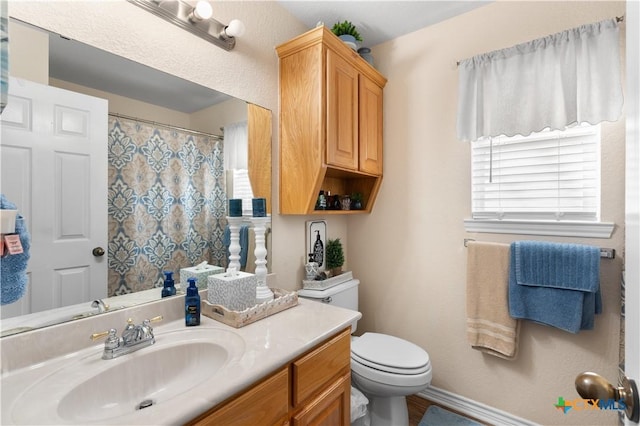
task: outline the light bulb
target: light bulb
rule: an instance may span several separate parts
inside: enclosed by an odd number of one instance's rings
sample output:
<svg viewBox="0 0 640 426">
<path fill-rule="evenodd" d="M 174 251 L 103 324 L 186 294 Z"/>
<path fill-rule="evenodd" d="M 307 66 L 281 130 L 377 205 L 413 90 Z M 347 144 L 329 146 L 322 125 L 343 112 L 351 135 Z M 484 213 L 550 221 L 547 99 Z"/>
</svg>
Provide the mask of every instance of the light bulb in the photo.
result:
<svg viewBox="0 0 640 426">
<path fill-rule="evenodd" d="M 198 21 L 207 20 L 212 17 L 213 12 L 211 4 L 207 1 L 198 1 L 195 7 L 189 15 L 189 19 L 192 21 Z"/>
<path fill-rule="evenodd" d="M 225 32 L 227 36 L 232 37 L 239 37 L 243 35 L 245 31 L 245 25 L 240 20 L 234 19 L 229 24 L 225 29 Z"/>
</svg>

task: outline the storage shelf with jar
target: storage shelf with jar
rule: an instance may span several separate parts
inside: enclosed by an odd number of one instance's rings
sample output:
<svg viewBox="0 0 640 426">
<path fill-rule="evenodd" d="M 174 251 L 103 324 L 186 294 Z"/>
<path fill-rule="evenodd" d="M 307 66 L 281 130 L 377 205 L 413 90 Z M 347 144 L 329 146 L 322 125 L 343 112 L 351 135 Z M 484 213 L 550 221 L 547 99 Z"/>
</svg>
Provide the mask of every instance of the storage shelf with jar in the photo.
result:
<svg viewBox="0 0 640 426">
<path fill-rule="evenodd" d="M 280 214 L 358 214 L 371 212 L 382 180 L 382 164 L 383 142 L 382 131 L 383 109 L 383 90 L 387 79 L 325 27 L 317 27 L 275 48 L 279 57 L 280 81 Z M 316 210 L 317 198 L 320 190 L 341 195 L 360 194 L 362 208 L 347 210 Z"/>
</svg>

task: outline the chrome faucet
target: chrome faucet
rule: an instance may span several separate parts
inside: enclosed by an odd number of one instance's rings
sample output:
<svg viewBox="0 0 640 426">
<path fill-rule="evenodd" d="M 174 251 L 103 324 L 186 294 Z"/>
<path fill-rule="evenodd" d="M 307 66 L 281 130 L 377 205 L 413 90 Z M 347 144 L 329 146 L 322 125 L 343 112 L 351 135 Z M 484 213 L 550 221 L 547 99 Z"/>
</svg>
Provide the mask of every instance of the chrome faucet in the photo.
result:
<svg viewBox="0 0 640 426">
<path fill-rule="evenodd" d="M 96 308 L 98 309 L 98 313 L 103 313 L 109 310 L 109 305 L 105 304 L 103 300 L 101 299 L 97 299 L 92 302 L 91 307 Z"/>
<path fill-rule="evenodd" d="M 90 337 L 93 341 L 103 337 L 107 337 L 105 343 L 102 359 L 112 359 L 138 350 L 151 345 L 155 343 L 155 338 L 150 323 L 160 321 L 164 318 L 161 315 L 150 319 L 146 319 L 139 325 L 134 325 L 133 320 L 129 318 L 120 338 L 117 335 L 117 330 L 115 329 L 99 333 L 93 333 Z"/>
</svg>

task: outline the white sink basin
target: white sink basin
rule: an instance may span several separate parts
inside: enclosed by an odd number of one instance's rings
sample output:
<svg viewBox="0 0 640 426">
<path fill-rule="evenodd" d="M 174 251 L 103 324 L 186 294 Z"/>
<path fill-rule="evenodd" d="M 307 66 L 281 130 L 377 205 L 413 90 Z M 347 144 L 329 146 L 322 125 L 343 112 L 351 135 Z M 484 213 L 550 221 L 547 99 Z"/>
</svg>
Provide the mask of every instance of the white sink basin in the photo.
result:
<svg viewBox="0 0 640 426">
<path fill-rule="evenodd" d="M 108 361 L 101 359 L 102 351 L 92 350 L 88 356 L 85 351 L 74 357 L 69 357 L 62 367 L 43 377 L 25 390 L 11 407 L 11 420 L 17 424 L 68 423 L 108 423 L 118 417 L 135 414 L 144 415 L 143 411 L 148 410 L 196 387 L 214 376 L 229 363 L 239 359 L 245 351 L 244 340 L 233 332 L 216 328 L 197 327 L 156 334 L 156 344 Z M 150 407 L 139 408 L 142 402 Z"/>
</svg>

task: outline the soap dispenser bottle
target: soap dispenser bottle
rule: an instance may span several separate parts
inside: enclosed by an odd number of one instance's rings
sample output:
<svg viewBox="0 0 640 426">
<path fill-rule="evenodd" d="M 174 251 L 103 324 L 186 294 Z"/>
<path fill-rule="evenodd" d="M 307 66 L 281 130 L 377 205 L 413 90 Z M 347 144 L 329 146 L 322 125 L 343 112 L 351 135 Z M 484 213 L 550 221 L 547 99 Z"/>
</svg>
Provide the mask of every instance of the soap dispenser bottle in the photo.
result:
<svg viewBox="0 0 640 426">
<path fill-rule="evenodd" d="M 170 271 L 164 271 L 165 277 L 163 288 L 161 294 L 162 298 L 175 295 L 176 294 L 176 290 L 174 281 L 172 276 L 174 272 Z"/>
<path fill-rule="evenodd" d="M 186 291 L 185 302 L 185 322 L 186 326 L 195 326 L 200 325 L 201 303 L 195 278 L 188 278 L 188 286 Z"/>
</svg>

